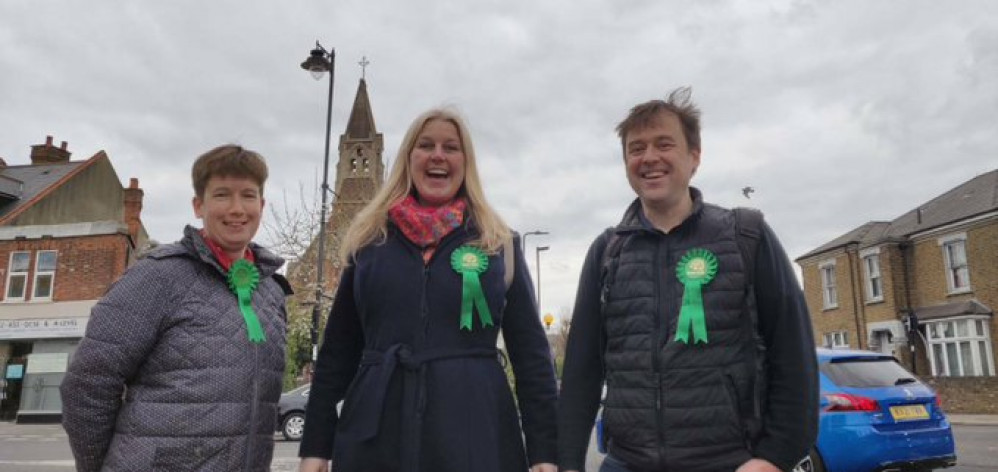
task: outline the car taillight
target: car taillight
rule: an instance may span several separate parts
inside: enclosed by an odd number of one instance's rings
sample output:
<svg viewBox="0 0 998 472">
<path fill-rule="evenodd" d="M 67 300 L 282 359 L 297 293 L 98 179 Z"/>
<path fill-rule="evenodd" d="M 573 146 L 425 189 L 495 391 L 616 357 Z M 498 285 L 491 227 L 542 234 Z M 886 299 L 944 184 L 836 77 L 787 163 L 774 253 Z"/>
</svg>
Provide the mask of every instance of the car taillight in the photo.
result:
<svg viewBox="0 0 998 472">
<path fill-rule="evenodd" d="M 935 405 L 941 412 L 942 408 L 941 396 L 937 393 L 934 400 Z"/>
<path fill-rule="evenodd" d="M 850 394 L 840 393 L 834 394 L 825 394 L 825 398 L 829 402 L 824 411 L 879 411 L 879 406 L 876 400 L 866 397 Z"/>
</svg>

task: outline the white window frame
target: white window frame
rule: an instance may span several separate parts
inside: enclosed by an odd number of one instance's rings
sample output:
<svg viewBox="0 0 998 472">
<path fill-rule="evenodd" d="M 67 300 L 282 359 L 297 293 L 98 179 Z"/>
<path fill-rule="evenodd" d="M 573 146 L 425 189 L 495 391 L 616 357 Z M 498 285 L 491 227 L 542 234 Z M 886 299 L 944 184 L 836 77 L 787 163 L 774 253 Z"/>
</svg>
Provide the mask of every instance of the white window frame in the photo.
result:
<svg viewBox="0 0 998 472">
<path fill-rule="evenodd" d="M 40 250 L 36 252 L 35 263 L 35 270 L 32 278 L 33 282 L 32 287 L 32 301 L 51 301 L 54 292 L 55 284 L 55 275 L 58 264 L 58 251 L 54 250 Z M 55 253 L 55 266 L 50 270 L 40 270 L 40 259 L 44 253 Z M 39 296 L 37 290 L 39 286 L 39 278 L 43 276 L 50 276 L 49 289 L 49 293 L 45 296 Z"/>
<path fill-rule="evenodd" d="M 4 302 L 21 302 L 25 301 L 28 293 L 28 278 L 30 274 L 31 266 L 31 251 L 10 251 L 9 260 L 4 295 Z M 11 280 L 16 277 L 23 277 L 23 291 L 20 297 L 12 297 L 10 292 L 11 288 Z M 14 272 L 14 261 L 17 254 L 26 254 L 28 263 L 27 268 L 23 271 Z"/>
<path fill-rule="evenodd" d="M 938 243 L 941 248 L 942 252 L 946 275 L 948 294 L 955 294 L 966 293 L 972 291 L 969 269 L 969 261 L 967 257 L 967 240 L 966 233 L 958 233 L 938 238 Z M 950 248 L 960 248 L 962 253 L 962 263 L 953 260 Z M 958 278 L 961 273 L 964 280 L 964 284 L 957 286 Z"/>
<path fill-rule="evenodd" d="M 985 316 L 975 316 L 972 317 L 949 318 L 938 320 L 928 320 L 921 322 L 925 327 L 932 375 L 946 377 L 979 376 L 996 376 L 993 350 L 990 338 L 990 319 Z M 969 345 L 970 359 L 966 359 L 960 345 Z M 961 336 L 960 324 L 966 328 Z M 957 356 L 955 360 L 948 359 L 953 355 Z M 964 367 L 969 365 L 969 373 Z M 956 373 L 951 367 L 956 365 Z M 978 324 L 982 325 L 980 330 Z"/>
<path fill-rule="evenodd" d="M 836 264 L 834 259 L 830 259 L 821 262 L 818 267 L 821 281 L 823 305 L 823 309 L 833 309 L 838 308 L 837 297 L 837 287 L 835 270 Z"/>
<path fill-rule="evenodd" d="M 832 332 L 824 333 L 824 346 L 833 349 L 849 349 L 848 331 L 836 331 Z"/>
<path fill-rule="evenodd" d="M 871 248 L 861 251 L 860 255 L 863 266 L 864 277 L 866 289 L 866 302 L 871 303 L 882 302 L 884 298 L 884 293 L 883 280 L 880 261 L 880 247 L 875 248 Z"/>
</svg>

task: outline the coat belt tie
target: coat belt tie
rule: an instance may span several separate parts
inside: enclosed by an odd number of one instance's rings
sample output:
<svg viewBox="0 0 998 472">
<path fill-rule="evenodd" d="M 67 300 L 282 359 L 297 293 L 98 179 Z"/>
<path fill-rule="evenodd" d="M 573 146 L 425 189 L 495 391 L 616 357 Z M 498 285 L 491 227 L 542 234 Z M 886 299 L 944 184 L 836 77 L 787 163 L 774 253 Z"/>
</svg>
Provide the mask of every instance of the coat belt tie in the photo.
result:
<svg viewBox="0 0 998 472">
<path fill-rule="evenodd" d="M 483 358 L 492 357 L 498 360 L 498 352 L 496 348 L 432 348 L 414 352 L 410 346 L 402 343 L 392 345 L 386 351 L 370 350 L 363 350 L 360 366 L 369 366 L 370 370 L 368 374 L 375 376 L 372 395 L 359 398 L 352 416 L 360 415 L 364 420 L 358 427 L 358 437 L 362 442 L 377 436 L 379 429 L 386 396 L 392 376 L 397 369 L 401 368 L 404 374 L 413 378 L 416 388 L 415 410 L 412 402 L 404 401 L 402 407 L 403 418 L 416 419 L 419 424 L 426 405 L 426 384 L 425 380 L 426 366 L 430 363 L 441 360 L 460 358 Z"/>
</svg>

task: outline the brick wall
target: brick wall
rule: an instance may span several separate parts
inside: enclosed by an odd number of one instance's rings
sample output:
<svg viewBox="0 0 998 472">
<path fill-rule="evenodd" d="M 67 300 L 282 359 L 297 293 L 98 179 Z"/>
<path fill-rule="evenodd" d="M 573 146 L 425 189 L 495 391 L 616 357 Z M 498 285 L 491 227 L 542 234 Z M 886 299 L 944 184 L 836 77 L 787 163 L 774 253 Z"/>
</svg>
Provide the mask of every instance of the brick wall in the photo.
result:
<svg viewBox="0 0 998 472">
<path fill-rule="evenodd" d="M 816 343 L 822 346 L 825 333 L 840 331 L 848 332 L 848 341 L 851 348 L 858 348 L 858 334 L 855 316 L 855 298 L 853 290 L 854 283 L 847 254 L 843 251 L 839 250 L 809 261 L 802 261 L 803 288 L 811 318 Z M 819 266 L 826 261 L 834 258 L 837 290 L 837 307 L 829 309 L 824 308 L 823 290 Z"/>
<path fill-rule="evenodd" d="M 983 225 L 967 231 L 967 245 L 971 287 L 975 298 L 985 305 L 991 308 L 993 312 L 998 312 L 998 221 L 993 221 L 989 224 Z M 992 351 L 998 355 L 998 316 L 992 316 L 990 324 L 991 331 Z"/>
<path fill-rule="evenodd" d="M 868 301 L 867 290 L 866 268 L 862 258 L 857 257 L 864 306 L 865 316 L 867 323 L 894 320 L 898 320 L 898 307 L 896 303 L 897 298 L 896 293 L 904 290 L 903 281 L 898 278 L 892 277 L 892 267 L 899 264 L 900 257 L 895 246 L 889 245 L 880 246 L 880 253 L 872 256 L 879 259 L 882 301 Z"/>
<path fill-rule="evenodd" d="M 933 388 L 940 396 L 944 411 L 948 413 L 969 414 L 998 414 L 998 377 L 934 377 L 930 378 L 923 378 L 924 382 Z"/>
<path fill-rule="evenodd" d="M 946 272 L 942 250 L 936 237 L 931 237 L 916 241 L 913 250 L 913 255 L 910 265 L 912 273 L 913 288 L 912 295 L 912 302 L 915 307 L 936 305 L 950 301 L 955 301 L 968 298 L 964 295 L 959 295 L 948 298 Z"/>
<path fill-rule="evenodd" d="M 0 297 L 6 296 L 7 273 L 11 251 L 32 251 L 31 263 L 26 294 L 32 294 L 36 251 L 43 250 L 58 250 L 57 266 L 54 278 L 54 290 L 52 301 L 88 300 L 97 299 L 103 296 L 111 283 L 119 277 L 126 268 L 130 244 L 128 236 L 123 234 L 62 238 L 49 238 L 26 240 L 0 241 Z"/>
</svg>

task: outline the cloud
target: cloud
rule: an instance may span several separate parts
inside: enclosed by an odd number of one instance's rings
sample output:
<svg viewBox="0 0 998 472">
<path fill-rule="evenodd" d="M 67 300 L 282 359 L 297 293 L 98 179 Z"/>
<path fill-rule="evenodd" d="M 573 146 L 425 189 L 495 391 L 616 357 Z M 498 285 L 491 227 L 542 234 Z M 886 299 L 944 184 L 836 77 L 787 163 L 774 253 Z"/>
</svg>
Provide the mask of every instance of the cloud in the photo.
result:
<svg viewBox="0 0 998 472">
<path fill-rule="evenodd" d="M 704 114 L 703 164 L 694 181 L 709 201 L 728 206 L 749 205 L 761 208 L 793 258 L 865 222 L 890 219 L 995 166 L 998 113 L 998 3 L 986 0 L 946 3 L 927 0 L 867 2 L 767 1 L 517 1 L 393 3 L 360 1 L 268 3 L 235 1 L 142 3 L 13 0 L 0 6 L 0 130 L 0 155 L 11 164 L 26 164 L 30 145 L 42 142 L 46 134 L 68 141 L 76 159 L 106 150 L 122 179 L 138 177 L 145 191 L 144 217 L 152 237 L 165 242 L 179 238 L 181 225 L 191 222 L 189 167 L 198 154 L 217 144 L 233 141 L 262 152 L 273 167 L 267 191 L 272 204 L 317 180 L 322 167 L 328 82 L 314 82 L 298 65 L 317 41 L 337 52 L 332 138 L 343 132 L 361 72 L 357 63 L 363 55 L 372 62 L 365 72 L 378 130 L 385 134 L 385 160 L 390 163 L 409 120 L 427 108 L 451 103 L 468 116 L 489 198 L 517 230 L 545 229 L 552 234 L 529 240 L 552 248 L 542 255 L 543 311 L 557 314 L 570 307 L 585 251 L 598 233 L 618 220 L 633 196 L 625 177 L 614 127 L 633 104 L 665 95 L 672 87 L 691 85 Z M 757 190 L 748 201 L 739 190 L 748 184 Z"/>
</svg>

